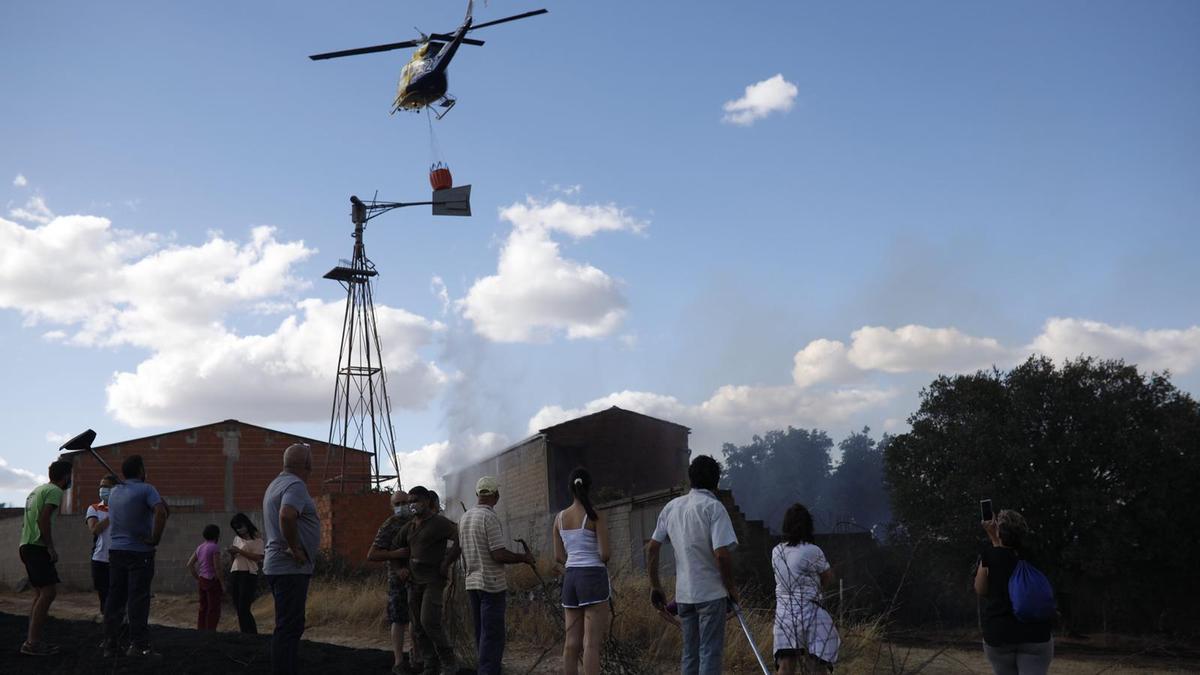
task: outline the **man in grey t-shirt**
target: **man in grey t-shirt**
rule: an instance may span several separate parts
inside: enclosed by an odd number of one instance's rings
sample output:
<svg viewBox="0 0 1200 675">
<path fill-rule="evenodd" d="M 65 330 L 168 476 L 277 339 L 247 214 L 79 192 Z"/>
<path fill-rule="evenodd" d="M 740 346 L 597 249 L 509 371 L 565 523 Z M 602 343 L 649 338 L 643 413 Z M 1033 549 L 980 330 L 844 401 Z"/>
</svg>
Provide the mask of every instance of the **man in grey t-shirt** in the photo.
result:
<svg viewBox="0 0 1200 675">
<path fill-rule="evenodd" d="M 273 594 L 275 609 L 275 627 L 272 639 L 272 674 L 290 674 L 298 672 L 298 647 L 304 630 L 306 597 L 320 541 L 320 522 L 315 504 L 304 483 L 312 472 L 312 452 L 308 444 L 293 444 L 283 452 L 283 470 L 268 486 L 263 502 L 263 520 L 266 543 L 263 569 Z"/>
</svg>

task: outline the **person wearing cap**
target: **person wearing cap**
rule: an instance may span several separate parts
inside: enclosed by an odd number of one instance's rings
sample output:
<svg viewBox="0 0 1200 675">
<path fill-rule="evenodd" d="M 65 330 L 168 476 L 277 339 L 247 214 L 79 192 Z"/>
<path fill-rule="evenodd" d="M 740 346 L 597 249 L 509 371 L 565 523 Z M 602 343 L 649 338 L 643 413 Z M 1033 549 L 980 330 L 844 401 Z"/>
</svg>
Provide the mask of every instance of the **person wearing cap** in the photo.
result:
<svg viewBox="0 0 1200 675">
<path fill-rule="evenodd" d="M 396 674 L 419 672 L 424 668 L 418 666 L 420 659 L 415 653 L 416 649 L 406 649 L 406 646 L 415 646 L 412 638 L 410 615 L 407 595 L 411 572 L 408 566 L 408 553 L 400 550 L 399 535 L 412 518 L 408 493 L 397 488 L 391 495 L 392 514 L 379 528 L 367 555 L 368 561 L 387 562 L 388 596 L 386 611 L 393 645 L 394 663 L 392 672 Z"/>
<path fill-rule="evenodd" d="M 505 598 L 507 587 L 504 566 L 511 564 L 535 564 L 536 560 L 531 553 L 520 554 L 508 550 L 505 545 L 501 521 L 494 509 L 500 497 L 500 483 L 494 476 L 483 476 L 476 484 L 477 505 L 466 511 L 459 524 L 460 542 L 463 560 L 466 568 L 465 583 L 471 607 L 480 675 L 500 675 L 505 638 Z"/>
</svg>

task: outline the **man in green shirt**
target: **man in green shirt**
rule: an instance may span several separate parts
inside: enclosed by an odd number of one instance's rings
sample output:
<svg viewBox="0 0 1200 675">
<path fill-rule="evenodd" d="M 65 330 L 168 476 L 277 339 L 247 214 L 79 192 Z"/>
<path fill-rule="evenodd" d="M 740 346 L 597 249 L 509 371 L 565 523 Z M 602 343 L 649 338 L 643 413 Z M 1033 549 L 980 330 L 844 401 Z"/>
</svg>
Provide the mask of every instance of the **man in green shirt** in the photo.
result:
<svg viewBox="0 0 1200 675">
<path fill-rule="evenodd" d="M 59 460 L 51 464 L 48 471 L 50 482 L 34 489 L 27 498 L 19 550 L 20 557 L 25 566 L 30 583 L 35 592 L 30 615 L 28 637 L 19 650 L 23 654 L 34 656 L 44 656 L 57 653 L 58 648 L 41 642 L 41 633 L 51 604 L 56 596 L 56 584 L 60 581 L 55 566 L 58 558 L 52 538 L 52 517 L 55 509 L 61 506 L 65 489 L 70 489 L 72 466 L 71 461 Z"/>
</svg>

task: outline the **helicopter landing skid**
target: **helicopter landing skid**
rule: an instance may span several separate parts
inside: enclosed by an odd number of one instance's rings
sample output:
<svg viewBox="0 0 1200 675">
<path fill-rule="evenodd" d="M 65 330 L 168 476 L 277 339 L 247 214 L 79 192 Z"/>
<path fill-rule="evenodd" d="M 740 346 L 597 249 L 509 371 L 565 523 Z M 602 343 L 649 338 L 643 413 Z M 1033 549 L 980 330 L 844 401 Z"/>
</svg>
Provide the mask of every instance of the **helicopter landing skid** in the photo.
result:
<svg viewBox="0 0 1200 675">
<path fill-rule="evenodd" d="M 448 95 L 442 98 L 437 104 L 442 110 L 436 113 L 435 114 L 436 119 L 440 120 L 453 108 L 456 103 L 456 99 Z"/>
</svg>

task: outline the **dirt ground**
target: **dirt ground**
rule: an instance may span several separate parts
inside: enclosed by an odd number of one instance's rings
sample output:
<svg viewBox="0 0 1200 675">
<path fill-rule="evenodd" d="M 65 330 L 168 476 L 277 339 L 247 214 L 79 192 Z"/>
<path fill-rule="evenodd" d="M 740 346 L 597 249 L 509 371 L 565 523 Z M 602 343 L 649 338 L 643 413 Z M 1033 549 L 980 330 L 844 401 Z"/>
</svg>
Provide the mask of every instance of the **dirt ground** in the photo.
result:
<svg viewBox="0 0 1200 675">
<path fill-rule="evenodd" d="M 206 635 L 193 630 L 197 602 L 190 596 L 156 596 L 151 606 L 152 642 L 163 659 L 141 663 L 124 658 L 107 661 L 100 660 L 99 644 L 102 634 L 94 594 L 62 592 L 52 607 L 46 638 L 64 648 L 61 655 L 44 659 L 20 656 L 17 651 L 26 631 L 29 594 L 0 593 L 0 674 L 51 673 L 263 673 L 268 671 L 271 613 L 269 599 L 261 598 L 254 608 L 262 635 L 248 636 L 237 633 L 236 618 L 231 611 L 223 611 L 219 632 Z M 1200 672 L 1200 651 L 1179 649 L 1151 641 L 1096 637 L 1088 641 L 1058 641 L 1052 674 Z M 871 673 L 987 674 L 991 672 L 976 641 L 965 634 L 934 641 L 916 636 L 879 643 L 871 654 L 863 654 L 838 672 Z M 305 673 L 388 673 L 391 665 L 390 644 L 384 630 L 337 632 L 336 626 L 316 626 L 306 631 L 301 653 Z M 560 672 L 559 649 L 554 646 L 534 670 L 529 668 L 548 645 L 524 645 L 511 640 L 506 650 L 505 672 L 540 674 Z M 646 669 L 655 672 L 678 672 L 674 663 L 660 663 Z"/>
<path fill-rule="evenodd" d="M 0 612 L 0 671 L 8 675 L 130 673 L 210 674 L 215 673 L 263 673 L 269 670 L 269 635 L 245 635 L 230 632 L 202 633 L 194 630 L 157 626 L 152 628 L 153 646 L 162 658 L 131 658 L 101 659 L 99 646 L 102 634 L 100 623 L 50 618 L 45 634 L 63 649 L 59 655 L 39 658 L 22 656 L 18 651 L 27 627 L 27 617 Z M 303 670 L 308 673 L 387 673 L 391 665 L 391 654 L 380 650 L 343 647 L 319 642 L 303 641 L 300 652 Z"/>
</svg>

